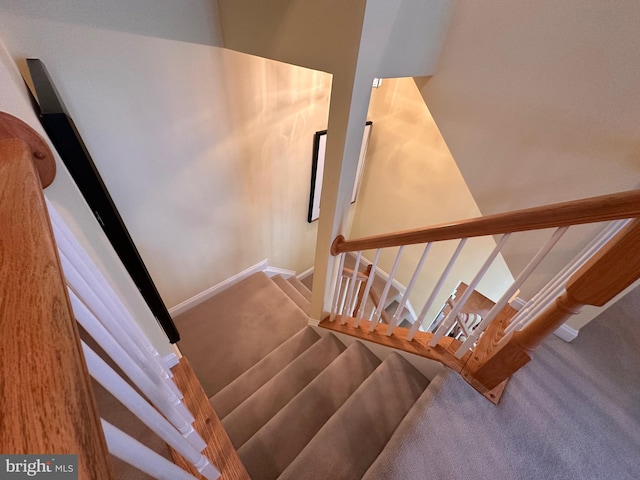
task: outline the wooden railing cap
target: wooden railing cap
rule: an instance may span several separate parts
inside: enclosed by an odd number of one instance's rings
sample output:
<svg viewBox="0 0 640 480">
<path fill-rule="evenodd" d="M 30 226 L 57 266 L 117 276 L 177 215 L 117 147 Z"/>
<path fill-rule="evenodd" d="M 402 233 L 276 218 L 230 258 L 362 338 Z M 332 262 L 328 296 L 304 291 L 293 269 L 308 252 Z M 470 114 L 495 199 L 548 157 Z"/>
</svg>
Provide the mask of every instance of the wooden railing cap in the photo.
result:
<svg viewBox="0 0 640 480">
<path fill-rule="evenodd" d="M 18 139 L 27 143 L 31 151 L 32 160 L 37 170 L 42 187 L 45 188 L 53 182 L 56 172 L 55 158 L 47 142 L 30 126 L 21 120 L 5 112 L 0 112 L 0 140 L 11 139 Z"/>
</svg>

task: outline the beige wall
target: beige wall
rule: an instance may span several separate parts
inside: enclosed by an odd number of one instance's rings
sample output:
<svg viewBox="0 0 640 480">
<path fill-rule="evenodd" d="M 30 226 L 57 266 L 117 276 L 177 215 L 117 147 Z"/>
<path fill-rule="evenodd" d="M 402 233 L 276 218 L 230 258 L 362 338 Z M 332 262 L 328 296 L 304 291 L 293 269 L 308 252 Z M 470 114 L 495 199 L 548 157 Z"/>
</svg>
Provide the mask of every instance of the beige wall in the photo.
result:
<svg viewBox="0 0 640 480">
<path fill-rule="evenodd" d="M 381 88 L 373 90 L 368 118 L 374 122 L 360 192 L 356 202 L 351 238 L 419 227 L 478 216 L 480 212 L 469 191 L 413 80 L 409 78 L 397 79 L 385 79 Z M 427 318 L 432 318 L 459 281 L 470 282 L 495 245 L 493 237 L 469 240 Z M 411 299 L 413 307 L 420 311 L 456 247 L 456 242 L 442 242 L 433 246 Z M 494 300 L 498 300 L 513 279 L 502 258 L 498 257 L 479 287 L 479 291 Z M 408 284 L 424 247 L 412 246 L 406 248 L 397 278 L 404 284 Z M 397 249 L 385 249 L 380 265 L 386 272 L 390 271 Z M 373 260 L 374 252 L 367 252 L 367 259 Z"/>
<path fill-rule="evenodd" d="M 56 154 L 57 173 L 54 183 L 45 190 L 45 194 L 74 233 L 87 252 L 130 310 L 161 354 L 166 355 L 172 352 L 166 337 L 148 308 L 96 222 L 91 211 L 87 208 L 66 169 Z M 0 111 L 7 112 L 21 119 L 30 125 L 46 138 L 46 135 L 32 109 L 28 95 L 21 77 L 9 54 L 0 42 Z"/>
<path fill-rule="evenodd" d="M 636 47 L 640 42 L 640 3 L 630 0 L 616 2 L 614 6 L 597 0 L 535 1 L 518 0 L 510 2 L 457 2 L 436 73 L 422 88 L 423 95 L 482 213 L 489 214 L 637 188 L 640 184 L 640 129 L 640 50 Z M 597 228 L 577 230 L 563 241 L 523 290 L 523 296 L 528 297 L 577 252 Z M 505 259 L 514 273 L 519 273 L 540 245 L 540 235 L 526 235 L 505 251 Z"/>
<path fill-rule="evenodd" d="M 173 1 L 85 2 L 68 0 L 56 8 L 43 1 L 0 4 L 0 33 L 10 53 L 22 66 L 25 56 L 43 59 L 80 131 L 165 302 L 169 308 L 267 257 L 273 265 L 300 271 L 312 266 L 317 225 L 306 223 L 313 133 L 326 127 L 331 76 L 218 48 L 220 34 L 214 2 L 191 0 Z"/>
</svg>

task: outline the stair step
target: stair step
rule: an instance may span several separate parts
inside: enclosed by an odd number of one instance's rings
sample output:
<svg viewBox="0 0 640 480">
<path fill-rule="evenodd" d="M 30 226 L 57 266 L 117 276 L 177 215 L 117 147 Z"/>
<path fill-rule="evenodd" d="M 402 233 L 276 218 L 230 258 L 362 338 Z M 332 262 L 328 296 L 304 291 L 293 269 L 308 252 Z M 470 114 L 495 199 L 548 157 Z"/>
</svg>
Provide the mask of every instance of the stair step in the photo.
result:
<svg viewBox="0 0 640 480">
<path fill-rule="evenodd" d="M 398 354 L 392 352 L 373 373 L 327 422 L 296 458 L 278 478 L 282 480 L 317 480 L 349 480 L 361 478 L 382 450 L 406 414 L 428 385 L 428 380 Z"/>
<path fill-rule="evenodd" d="M 209 398 L 213 396 L 300 330 L 306 327 L 309 319 L 271 279 L 262 272 L 258 272 L 176 317 L 175 322 L 181 336 L 179 347 L 182 352 L 190 361 Z"/>
<path fill-rule="evenodd" d="M 283 407 L 345 350 L 345 346 L 333 335 L 327 335 L 318 341 L 270 380 L 225 417 L 222 422 L 234 446 L 238 449 L 261 428 Z"/>
<path fill-rule="evenodd" d="M 361 480 L 377 480 L 385 478 L 415 478 L 415 472 L 428 472 L 430 460 L 421 454 L 421 445 L 433 439 L 433 431 L 424 428 L 421 421 L 427 408 L 431 405 L 443 386 L 446 375 L 437 375 L 411 408 L 389 440 L 380 454 L 367 471 Z M 404 458 L 406 461 L 398 461 L 398 458 Z"/>
<path fill-rule="evenodd" d="M 311 290 L 306 287 L 297 277 L 293 276 L 288 279 L 288 282 L 295 288 L 310 302 L 311 302 L 312 293 Z"/>
<path fill-rule="evenodd" d="M 272 378 L 312 345 L 321 338 L 311 327 L 305 327 L 273 351 L 211 398 L 210 401 L 218 416 L 222 419 Z"/>
<path fill-rule="evenodd" d="M 403 328 L 411 328 L 412 323 L 407 320 L 411 314 L 407 307 L 405 306 L 402 311 L 400 316 L 400 320 L 399 324 L 404 323 L 402 322 L 408 323 L 409 326 Z M 394 300 L 385 310 L 390 317 L 393 317 L 399 305 L 399 302 Z"/>
<path fill-rule="evenodd" d="M 380 365 L 380 360 L 360 342 L 356 342 L 351 345 L 239 449 L 239 455 L 252 480 L 274 480 L 292 462 L 304 447 L 358 387 Z"/>
<path fill-rule="evenodd" d="M 285 279 L 281 275 L 277 275 L 271 278 L 281 290 L 306 314 L 309 315 L 311 306 L 310 302 L 293 286 Z"/>
</svg>

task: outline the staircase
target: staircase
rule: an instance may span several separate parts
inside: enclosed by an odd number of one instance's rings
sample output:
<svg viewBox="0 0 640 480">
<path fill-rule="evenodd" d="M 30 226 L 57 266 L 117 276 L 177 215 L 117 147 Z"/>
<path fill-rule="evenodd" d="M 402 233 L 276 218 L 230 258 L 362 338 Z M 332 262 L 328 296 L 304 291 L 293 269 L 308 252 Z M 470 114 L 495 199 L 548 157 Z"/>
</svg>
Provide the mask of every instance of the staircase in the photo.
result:
<svg viewBox="0 0 640 480">
<path fill-rule="evenodd" d="M 387 443 L 412 407 L 426 391 L 429 381 L 400 355 L 394 352 L 381 360 L 358 340 L 346 346 L 333 334 L 295 323 L 303 327 L 210 397 L 211 403 L 252 479 L 349 479 L 362 478 L 370 466 L 384 450 Z M 287 279 L 277 275 L 270 280 L 261 272 L 219 294 L 230 299 L 241 296 L 279 298 L 284 292 L 288 303 L 287 308 L 297 308 L 301 312 L 309 312 L 311 291 L 294 277 Z M 188 328 L 189 321 L 179 316 L 176 320 L 186 344 L 180 346 L 187 359 L 194 342 Z M 229 311 L 210 312 L 232 325 L 241 325 L 234 321 L 233 302 L 222 301 L 229 306 Z M 195 372 L 210 371 L 206 366 L 198 365 L 191 359 Z M 265 315 L 273 316 L 271 312 L 255 311 L 256 320 Z M 197 342 L 210 343 L 199 332 Z M 203 385 L 217 384 L 201 378 Z M 222 299 L 211 299 L 219 307 Z M 291 317 L 291 322 L 297 322 L 298 318 Z M 216 348 L 225 348 L 221 343 Z"/>
</svg>

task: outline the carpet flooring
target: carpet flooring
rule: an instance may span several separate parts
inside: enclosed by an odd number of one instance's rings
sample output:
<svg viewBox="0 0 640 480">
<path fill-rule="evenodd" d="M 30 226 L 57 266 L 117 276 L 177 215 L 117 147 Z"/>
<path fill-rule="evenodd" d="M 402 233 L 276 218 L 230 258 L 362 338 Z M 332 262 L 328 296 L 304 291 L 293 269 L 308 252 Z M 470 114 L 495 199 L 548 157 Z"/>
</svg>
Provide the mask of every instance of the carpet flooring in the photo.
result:
<svg viewBox="0 0 640 480">
<path fill-rule="evenodd" d="M 456 374 L 448 373 L 433 381 L 394 434 L 382 453 L 367 471 L 364 480 L 473 479 L 633 480 L 640 478 L 640 320 L 640 288 L 619 301 L 580 331 L 578 338 L 569 345 L 553 335 L 540 347 L 534 359 L 512 378 L 499 405 L 495 407 L 477 394 Z"/>
<path fill-rule="evenodd" d="M 207 395 L 211 397 L 308 324 L 308 318 L 298 306 L 262 272 L 260 272 L 176 317 L 174 321 L 181 335 L 181 340 L 178 344 L 181 351 L 189 360 Z"/>
</svg>

